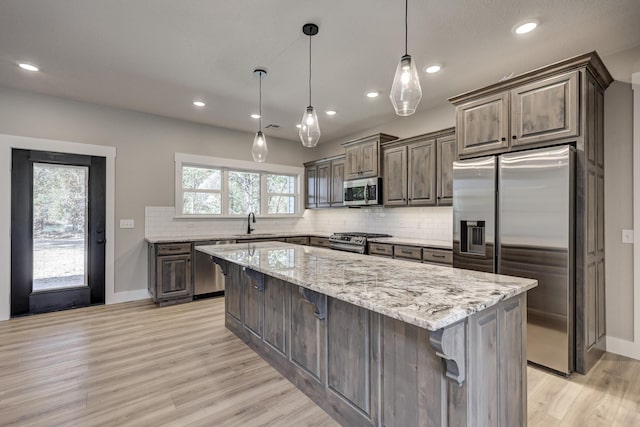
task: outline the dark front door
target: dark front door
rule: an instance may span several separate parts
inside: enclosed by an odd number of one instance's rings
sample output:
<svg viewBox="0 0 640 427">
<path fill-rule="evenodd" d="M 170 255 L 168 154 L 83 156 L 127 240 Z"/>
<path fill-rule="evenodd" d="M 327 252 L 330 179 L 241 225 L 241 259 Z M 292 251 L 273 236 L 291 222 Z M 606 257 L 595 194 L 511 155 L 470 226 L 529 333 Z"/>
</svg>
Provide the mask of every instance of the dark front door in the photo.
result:
<svg viewBox="0 0 640 427">
<path fill-rule="evenodd" d="M 11 316 L 45 312 L 104 303 L 105 287 L 105 158 L 92 156 L 14 149 L 12 153 L 11 238 Z"/>
</svg>

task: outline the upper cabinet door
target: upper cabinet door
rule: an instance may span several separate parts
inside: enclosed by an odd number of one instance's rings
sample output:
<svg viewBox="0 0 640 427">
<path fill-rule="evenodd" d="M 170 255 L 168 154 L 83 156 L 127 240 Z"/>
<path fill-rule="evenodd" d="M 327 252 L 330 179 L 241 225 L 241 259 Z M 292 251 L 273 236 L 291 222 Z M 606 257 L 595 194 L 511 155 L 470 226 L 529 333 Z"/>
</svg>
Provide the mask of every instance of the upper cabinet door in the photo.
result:
<svg viewBox="0 0 640 427">
<path fill-rule="evenodd" d="M 412 143 L 408 147 L 408 205 L 436 205 L 436 139 Z"/>
<path fill-rule="evenodd" d="M 511 113 L 512 139 L 511 143 L 513 147 L 578 136 L 578 120 L 579 115 L 577 90 L 578 86 L 578 71 L 565 74 L 525 85 L 511 91 Z"/>
<path fill-rule="evenodd" d="M 456 129 L 458 153 L 462 156 L 488 152 L 503 151 L 508 148 L 509 143 L 507 139 L 509 122 L 508 117 L 508 93 L 499 93 L 474 101 L 463 104 L 456 108 Z"/>
<path fill-rule="evenodd" d="M 383 182 L 383 204 L 386 206 L 402 206 L 407 204 L 407 147 L 405 146 L 383 149 L 383 167 L 384 171 Z"/>
<path fill-rule="evenodd" d="M 451 205 L 453 200 L 453 163 L 456 158 L 456 152 L 455 135 L 437 139 L 437 175 L 436 179 L 437 187 L 437 205 Z"/>
<path fill-rule="evenodd" d="M 330 207 L 330 190 L 331 186 L 330 177 L 330 162 L 326 161 L 328 162 L 318 163 L 317 168 L 317 207 Z"/>
<path fill-rule="evenodd" d="M 313 208 L 317 207 L 316 191 L 317 187 L 317 170 L 316 166 L 313 166 L 305 168 L 306 198 L 305 209 Z"/>
<path fill-rule="evenodd" d="M 344 158 L 339 160 L 333 160 L 331 163 L 331 181 L 330 204 L 332 206 L 343 206 L 344 194 L 344 187 L 343 187 L 345 168 L 345 162 Z"/>
<path fill-rule="evenodd" d="M 377 177 L 379 172 L 378 169 L 379 160 L 378 151 L 378 140 L 373 140 L 368 142 L 362 143 L 360 147 L 360 178 Z"/>
<path fill-rule="evenodd" d="M 361 148 L 358 144 L 353 146 L 347 147 L 345 149 L 345 179 L 356 179 L 360 177 L 360 167 L 359 163 Z"/>
</svg>

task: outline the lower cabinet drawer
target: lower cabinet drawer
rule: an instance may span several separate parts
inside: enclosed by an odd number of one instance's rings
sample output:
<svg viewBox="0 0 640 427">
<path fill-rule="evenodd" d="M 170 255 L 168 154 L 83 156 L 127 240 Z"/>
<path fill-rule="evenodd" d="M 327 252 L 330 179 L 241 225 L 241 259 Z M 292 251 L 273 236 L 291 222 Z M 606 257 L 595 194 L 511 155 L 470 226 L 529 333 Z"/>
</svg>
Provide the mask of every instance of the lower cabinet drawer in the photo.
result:
<svg viewBox="0 0 640 427">
<path fill-rule="evenodd" d="M 172 243 L 170 244 L 160 244 L 156 245 L 156 255 L 170 255 L 187 254 L 191 254 L 191 243 Z"/>
<path fill-rule="evenodd" d="M 390 244 L 376 243 L 369 243 L 369 255 L 382 255 L 392 257 L 394 253 L 394 246 Z"/>
<path fill-rule="evenodd" d="M 453 256 L 452 251 L 431 249 L 423 248 L 423 261 L 425 262 L 442 264 L 453 265 Z"/>
<path fill-rule="evenodd" d="M 394 257 L 398 259 L 403 259 L 421 261 L 422 259 L 422 248 L 418 247 L 407 246 L 399 245 L 394 245 Z"/>
<path fill-rule="evenodd" d="M 291 237 L 285 238 L 285 242 L 294 244 L 305 245 L 309 245 L 309 237 L 305 236 L 300 236 L 302 237 Z"/>
<path fill-rule="evenodd" d="M 319 237 L 315 237 L 311 236 L 310 238 L 309 236 L 309 245 L 313 246 L 324 247 L 330 247 L 330 243 L 328 238 Z"/>
</svg>

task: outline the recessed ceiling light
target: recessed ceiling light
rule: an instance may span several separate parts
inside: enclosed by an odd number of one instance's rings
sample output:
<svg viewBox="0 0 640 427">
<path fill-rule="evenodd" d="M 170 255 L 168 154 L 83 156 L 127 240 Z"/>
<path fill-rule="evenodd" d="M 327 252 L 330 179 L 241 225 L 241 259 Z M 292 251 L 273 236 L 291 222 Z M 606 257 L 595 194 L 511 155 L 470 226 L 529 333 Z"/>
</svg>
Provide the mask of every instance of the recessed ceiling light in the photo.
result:
<svg viewBox="0 0 640 427">
<path fill-rule="evenodd" d="M 366 93 L 366 96 L 370 98 L 375 98 L 379 96 L 380 92 L 378 91 L 373 90 Z"/>
<path fill-rule="evenodd" d="M 327 110 L 325 113 L 330 116 L 336 115 L 336 111 L 332 110 Z"/>
<path fill-rule="evenodd" d="M 430 74 L 436 73 L 440 71 L 441 70 L 441 66 L 439 65 L 432 65 L 427 67 L 426 67 L 425 71 Z"/>
<path fill-rule="evenodd" d="M 297 128 L 301 128 L 301 124 L 297 124 L 296 126 Z"/>
<path fill-rule="evenodd" d="M 251 114 L 251 118 L 255 119 L 259 119 L 260 117 L 260 115 L 258 114 L 253 113 L 255 114 Z"/>
<path fill-rule="evenodd" d="M 517 26 L 514 30 L 516 34 L 524 34 L 529 32 L 533 30 L 537 27 L 538 23 L 534 21 L 530 21 Z"/>
<path fill-rule="evenodd" d="M 206 104 L 204 102 L 200 101 L 194 101 L 193 104 L 194 106 L 199 107 L 204 107 Z"/>
<path fill-rule="evenodd" d="M 18 63 L 19 67 L 27 71 L 35 72 L 39 71 L 39 68 L 36 66 L 32 64 L 26 63 Z"/>
</svg>

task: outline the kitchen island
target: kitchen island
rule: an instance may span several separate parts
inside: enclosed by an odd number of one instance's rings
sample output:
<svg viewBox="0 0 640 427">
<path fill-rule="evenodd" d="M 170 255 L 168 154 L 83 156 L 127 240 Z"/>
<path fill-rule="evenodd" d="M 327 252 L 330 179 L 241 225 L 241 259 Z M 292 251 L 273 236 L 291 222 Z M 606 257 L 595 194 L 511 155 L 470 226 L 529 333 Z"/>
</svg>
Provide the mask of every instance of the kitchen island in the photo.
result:
<svg viewBox="0 0 640 427">
<path fill-rule="evenodd" d="M 526 425 L 526 291 L 536 286 L 536 280 L 524 279 L 361 255 L 275 242 L 198 247 L 221 266 L 226 278 L 225 303 L 225 322 L 227 327 L 343 425 L 355 426 L 472 425 L 511 426 Z"/>
</svg>

